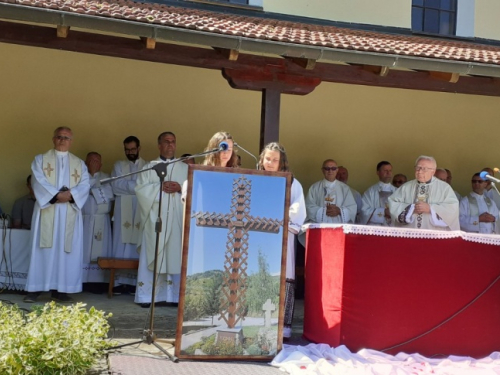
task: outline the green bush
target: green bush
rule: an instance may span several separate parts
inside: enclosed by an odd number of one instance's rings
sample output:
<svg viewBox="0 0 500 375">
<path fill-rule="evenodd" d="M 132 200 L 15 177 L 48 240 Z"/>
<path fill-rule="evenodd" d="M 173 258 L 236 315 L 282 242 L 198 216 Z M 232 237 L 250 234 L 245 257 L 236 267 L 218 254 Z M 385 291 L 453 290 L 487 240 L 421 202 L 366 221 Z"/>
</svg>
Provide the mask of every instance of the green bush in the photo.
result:
<svg viewBox="0 0 500 375">
<path fill-rule="evenodd" d="M 84 374 L 96 361 L 112 343 L 107 340 L 107 333 L 109 329 L 108 319 L 111 315 L 98 310 L 93 307 L 86 311 L 85 304 L 79 303 L 68 306 L 57 305 L 53 302 L 46 304 L 24 316 L 21 310 L 15 305 L 5 305 L 0 302 L 0 374 L 20 374 L 24 375 L 39 374 Z"/>
</svg>

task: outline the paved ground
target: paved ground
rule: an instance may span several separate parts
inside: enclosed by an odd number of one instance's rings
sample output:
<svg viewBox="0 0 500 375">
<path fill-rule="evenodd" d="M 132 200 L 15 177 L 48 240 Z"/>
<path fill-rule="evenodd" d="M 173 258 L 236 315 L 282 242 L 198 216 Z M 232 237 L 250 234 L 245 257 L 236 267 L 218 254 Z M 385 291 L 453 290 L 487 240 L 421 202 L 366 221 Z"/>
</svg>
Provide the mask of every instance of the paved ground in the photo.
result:
<svg viewBox="0 0 500 375">
<path fill-rule="evenodd" d="M 204 361 L 182 361 L 178 364 L 165 363 L 161 360 L 170 362 L 165 354 L 155 346 L 142 342 L 143 331 L 149 327 L 149 309 L 142 308 L 134 303 L 132 295 L 121 295 L 108 299 L 106 294 L 80 293 L 72 296 L 76 302 L 86 303 L 88 307 L 94 306 L 96 308 L 113 314 L 110 323 L 111 327 L 109 336 L 120 344 L 139 343 L 110 351 L 107 358 L 102 358 L 89 374 L 96 375 L 112 374 L 129 375 L 171 373 L 173 369 L 178 374 L 211 374 L 212 368 L 215 375 L 227 371 L 230 364 L 221 362 L 214 362 L 209 365 Z M 177 319 L 177 308 L 172 306 L 160 306 L 154 308 L 154 331 L 157 336 L 156 343 L 173 355 L 173 349 Z M 239 375 L 276 373 L 280 371 L 265 364 L 233 362 L 231 372 L 237 371 Z M 290 343 L 299 345 L 308 343 L 301 339 L 303 323 L 303 300 L 297 300 L 293 329 L 293 336 Z M 33 304 L 23 302 L 24 295 L 4 292 L 0 294 L 0 300 L 4 300 L 18 304 L 22 308 L 30 309 Z M 50 301 L 50 293 L 43 293 L 35 304 L 43 304 Z M 159 366 L 164 370 L 159 373 L 154 369 Z"/>
</svg>

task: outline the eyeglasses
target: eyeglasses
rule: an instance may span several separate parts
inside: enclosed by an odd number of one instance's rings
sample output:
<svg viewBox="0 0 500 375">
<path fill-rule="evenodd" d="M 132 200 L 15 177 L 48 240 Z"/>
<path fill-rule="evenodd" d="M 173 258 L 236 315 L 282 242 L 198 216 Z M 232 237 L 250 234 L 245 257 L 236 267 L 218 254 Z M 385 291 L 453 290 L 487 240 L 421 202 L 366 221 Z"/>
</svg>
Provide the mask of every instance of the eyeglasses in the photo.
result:
<svg viewBox="0 0 500 375">
<path fill-rule="evenodd" d="M 471 180 L 472 183 L 482 183 L 487 181 L 481 180 Z"/>
<path fill-rule="evenodd" d="M 335 171 L 339 168 L 337 167 L 323 167 L 321 168 L 325 171 Z"/>
<path fill-rule="evenodd" d="M 425 172 L 435 170 L 435 168 L 430 168 L 418 166 L 415 166 L 414 168 L 416 172 L 421 171 L 425 173 Z"/>
<path fill-rule="evenodd" d="M 68 141 L 72 139 L 72 138 L 65 136 L 55 136 L 56 139 L 63 141 Z"/>
</svg>

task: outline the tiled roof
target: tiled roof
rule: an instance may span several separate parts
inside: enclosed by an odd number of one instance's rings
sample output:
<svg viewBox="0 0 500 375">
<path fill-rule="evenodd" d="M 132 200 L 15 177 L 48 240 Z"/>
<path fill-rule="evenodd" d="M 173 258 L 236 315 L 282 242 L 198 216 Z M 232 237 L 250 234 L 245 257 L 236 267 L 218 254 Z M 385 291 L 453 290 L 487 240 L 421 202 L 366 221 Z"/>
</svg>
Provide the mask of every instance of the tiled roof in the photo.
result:
<svg viewBox="0 0 500 375">
<path fill-rule="evenodd" d="M 488 45 L 423 37 L 401 35 L 329 26 L 316 25 L 256 17 L 252 17 L 218 12 L 148 3 L 139 3 L 127 0 L 106 1 L 88 0 L 0 0 L 0 3 L 4 3 L 55 10 L 97 17 L 127 20 L 142 23 L 188 29 L 204 32 L 262 40 L 326 48 L 364 52 L 374 52 L 384 54 L 427 58 L 496 65 L 500 65 L 500 48 Z"/>
</svg>

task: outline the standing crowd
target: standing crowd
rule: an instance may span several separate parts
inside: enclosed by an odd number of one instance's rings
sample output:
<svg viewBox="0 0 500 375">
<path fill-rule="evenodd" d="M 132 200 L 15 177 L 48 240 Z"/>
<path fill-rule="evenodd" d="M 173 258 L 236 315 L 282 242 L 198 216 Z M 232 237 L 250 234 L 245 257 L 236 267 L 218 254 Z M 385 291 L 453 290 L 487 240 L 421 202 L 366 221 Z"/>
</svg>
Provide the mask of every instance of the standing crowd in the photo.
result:
<svg viewBox="0 0 500 375">
<path fill-rule="evenodd" d="M 54 148 L 35 157 L 27 183 L 30 193 L 14 203 L 12 227 L 31 229 L 32 249 L 26 288 L 25 302 L 34 302 L 42 292 L 50 291 L 53 299 L 63 302 L 73 301 L 68 294 L 81 292 L 83 283 L 106 282 L 105 274 L 96 263 L 98 257 L 139 259 L 139 271 L 120 271 L 115 281 L 118 289 L 135 293 L 135 302 L 144 307 L 150 307 L 154 274 L 156 242 L 158 238 L 157 279 L 155 301 L 177 303 L 179 296 L 182 250 L 183 208 L 187 190 L 188 161 L 167 163 L 175 158 L 177 141 L 174 132 L 163 132 L 157 137 L 159 157 L 148 163 L 140 157 L 141 146 L 138 137 L 128 136 L 123 142 L 126 159 L 116 162 L 110 176 L 101 171 L 102 159 L 98 152 L 88 152 L 85 162 L 69 152 L 73 139 L 72 129 L 60 126 L 53 133 Z M 472 192 L 463 198 L 451 188 L 451 171 L 437 168 L 437 162 L 431 156 L 419 156 L 414 164 L 415 178 L 409 182 L 403 174 L 392 175 L 392 165 L 386 160 L 376 165 L 377 182 L 361 194 L 348 185 L 348 170 L 332 159 L 324 160 L 321 169 L 324 179 L 313 184 L 305 196 L 299 181 L 293 176 L 290 197 L 285 298 L 284 337 L 290 337 L 294 303 L 295 279 L 295 251 L 296 239 L 304 223 L 344 223 L 440 230 L 462 230 L 481 233 L 500 233 L 497 223 L 499 216 L 500 196 L 490 181 L 483 180 L 478 172 L 472 176 Z M 217 149 L 223 141 L 228 149 L 206 155 L 202 165 L 219 167 L 238 167 L 241 163 L 235 150 L 232 136 L 226 132 L 218 132 L 209 141 L 205 151 Z M 280 143 L 270 143 L 262 150 L 257 169 L 273 172 L 290 172 L 286 150 Z M 159 232 L 157 226 L 160 197 L 162 225 Z M 156 172 L 162 169 L 162 182 Z M 486 168 L 487 173 L 493 176 L 493 170 Z M 102 183 L 102 179 L 109 179 L 111 183 Z"/>
</svg>

